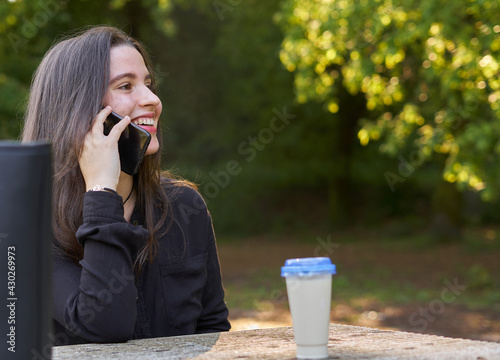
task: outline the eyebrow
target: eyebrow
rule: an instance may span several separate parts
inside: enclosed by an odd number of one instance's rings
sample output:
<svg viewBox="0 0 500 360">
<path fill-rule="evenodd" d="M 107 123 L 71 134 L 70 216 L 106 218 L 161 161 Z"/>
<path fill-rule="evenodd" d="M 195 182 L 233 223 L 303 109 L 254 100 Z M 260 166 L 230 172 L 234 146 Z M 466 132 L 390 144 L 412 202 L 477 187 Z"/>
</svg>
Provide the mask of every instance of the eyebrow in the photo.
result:
<svg viewBox="0 0 500 360">
<path fill-rule="evenodd" d="M 135 79 L 137 78 L 136 74 L 132 73 L 128 72 L 130 73 L 126 73 L 120 74 L 116 76 L 110 80 L 110 84 L 112 84 L 124 78 L 128 78 Z M 145 80 L 149 80 L 153 78 L 152 77 L 151 74 L 147 74 L 149 75 L 146 75 Z"/>
</svg>

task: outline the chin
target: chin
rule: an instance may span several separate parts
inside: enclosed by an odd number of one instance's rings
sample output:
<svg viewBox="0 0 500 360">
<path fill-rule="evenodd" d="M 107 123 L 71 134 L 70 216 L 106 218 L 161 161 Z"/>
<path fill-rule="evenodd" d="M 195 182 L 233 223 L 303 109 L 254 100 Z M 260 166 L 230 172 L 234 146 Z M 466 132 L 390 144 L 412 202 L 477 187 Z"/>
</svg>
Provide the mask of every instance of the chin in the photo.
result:
<svg viewBox="0 0 500 360">
<path fill-rule="evenodd" d="M 146 151 L 145 155 L 152 155 L 159 151 L 159 143 L 157 138 L 155 134 L 154 136 L 152 136 L 150 143 Z"/>
</svg>

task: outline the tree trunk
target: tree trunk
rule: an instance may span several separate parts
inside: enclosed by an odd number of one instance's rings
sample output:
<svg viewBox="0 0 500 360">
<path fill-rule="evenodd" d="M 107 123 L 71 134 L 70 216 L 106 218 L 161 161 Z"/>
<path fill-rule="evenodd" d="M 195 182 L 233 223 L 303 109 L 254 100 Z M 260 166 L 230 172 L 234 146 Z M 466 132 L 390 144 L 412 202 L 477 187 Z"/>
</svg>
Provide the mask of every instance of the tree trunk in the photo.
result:
<svg viewBox="0 0 500 360">
<path fill-rule="evenodd" d="M 357 131 L 359 120 L 364 115 L 366 108 L 365 98 L 362 94 L 352 95 L 342 88 L 339 98 L 339 111 L 333 120 L 336 124 L 333 127 L 333 145 L 332 152 L 333 172 L 329 182 L 328 193 L 329 223 L 332 229 L 344 228 L 353 224 L 354 220 L 355 192 L 350 170 L 352 154 L 355 146 L 359 146 L 357 135 Z"/>
<path fill-rule="evenodd" d="M 431 219 L 430 234 L 437 242 L 446 243 L 457 242 L 461 240 L 462 236 L 460 227 L 463 219 L 462 215 L 463 211 L 463 200 L 462 193 L 459 192 L 455 184 L 454 184 L 441 180 L 437 185 L 432 196 L 432 214 Z"/>
</svg>

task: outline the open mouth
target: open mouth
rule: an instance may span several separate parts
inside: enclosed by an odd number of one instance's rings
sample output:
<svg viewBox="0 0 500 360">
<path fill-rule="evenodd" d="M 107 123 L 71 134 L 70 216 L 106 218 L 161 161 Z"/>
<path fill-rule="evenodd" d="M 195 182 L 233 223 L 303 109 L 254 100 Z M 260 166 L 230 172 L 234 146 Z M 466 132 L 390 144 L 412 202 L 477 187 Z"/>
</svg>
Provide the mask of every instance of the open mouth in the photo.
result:
<svg viewBox="0 0 500 360">
<path fill-rule="evenodd" d="M 145 130 L 151 133 L 154 132 L 156 132 L 156 129 L 154 125 L 154 119 L 150 118 L 141 118 L 134 120 L 133 123 L 139 126 Z"/>
<path fill-rule="evenodd" d="M 153 126 L 154 124 L 154 120 L 151 118 L 141 118 L 134 120 L 134 124 L 139 125 Z"/>
</svg>

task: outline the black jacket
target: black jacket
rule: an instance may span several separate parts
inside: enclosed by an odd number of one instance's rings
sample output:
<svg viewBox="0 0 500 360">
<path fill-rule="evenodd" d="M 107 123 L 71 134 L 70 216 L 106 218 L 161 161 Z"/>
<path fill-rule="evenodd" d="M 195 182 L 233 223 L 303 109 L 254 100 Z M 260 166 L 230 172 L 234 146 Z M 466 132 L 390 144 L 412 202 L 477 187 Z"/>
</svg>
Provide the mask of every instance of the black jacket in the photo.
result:
<svg viewBox="0 0 500 360">
<path fill-rule="evenodd" d="M 201 197 L 195 190 L 187 187 L 177 187 L 177 193 L 167 191 L 172 207 L 173 219 L 164 225 L 168 232 L 160 238 L 158 252 L 153 262 L 145 265 L 136 280 L 134 276 L 133 262 L 148 235 L 136 207 L 129 223 L 124 219 L 122 200 L 120 196 L 105 191 L 87 192 L 84 196 L 83 223 L 77 231 L 77 239 L 84 247 L 84 257 L 80 265 L 60 256 L 55 256 L 53 274 L 54 345 L 63 345 L 88 342 L 118 342 L 133 339 L 222 331 L 229 331 L 228 310 L 225 304 L 219 263 L 211 218 Z"/>
</svg>

